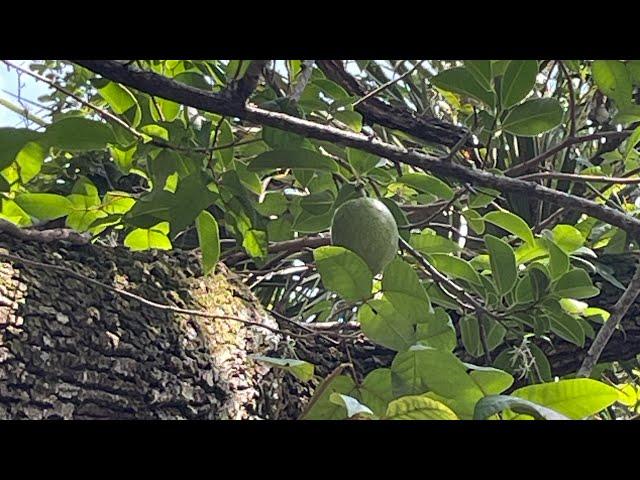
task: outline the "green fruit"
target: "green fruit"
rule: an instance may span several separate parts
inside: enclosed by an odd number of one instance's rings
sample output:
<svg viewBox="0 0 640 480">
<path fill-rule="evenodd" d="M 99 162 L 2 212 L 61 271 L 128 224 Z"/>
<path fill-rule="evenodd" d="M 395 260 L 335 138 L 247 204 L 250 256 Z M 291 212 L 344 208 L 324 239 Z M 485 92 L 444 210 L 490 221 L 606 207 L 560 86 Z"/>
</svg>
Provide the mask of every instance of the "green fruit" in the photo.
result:
<svg viewBox="0 0 640 480">
<path fill-rule="evenodd" d="M 394 259 L 397 253 L 399 237 L 396 223 L 392 214 L 384 204 L 376 199 L 364 198 L 359 198 L 345 202 L 336 210 L 332 221 L 331 230 L 332 244 L 349 249 L 361 257 L 367 264 L 374 274 L 380 273 L 388 263 Z"/>
</svg>

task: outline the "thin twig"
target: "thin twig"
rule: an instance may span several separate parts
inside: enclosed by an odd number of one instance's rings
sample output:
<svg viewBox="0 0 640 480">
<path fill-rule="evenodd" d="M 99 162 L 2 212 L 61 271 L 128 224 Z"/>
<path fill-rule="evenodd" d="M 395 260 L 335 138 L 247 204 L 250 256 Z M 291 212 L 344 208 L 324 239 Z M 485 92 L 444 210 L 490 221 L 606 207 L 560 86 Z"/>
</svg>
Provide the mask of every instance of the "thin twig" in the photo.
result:
<svg viewBox="0 0 640 480">
<path fill-rule="evenodd" d="M 17 114 L 22 116 L 35 123 L 41 127 L 47 127 L 47 122 L 30 112 L 26 109 L 16 105 L 8 100 L 0 97 L 0 105 L 1 105 Z"/>
<path fill-rule="evenodd" d="M 352 364 L 348 363 L 343 363 L 334 369 L 322 382 L 315 391 L 313 396 L 309 402 L 305 407 L 300 415 L 298 419 L 300 420 L 304 419 L 311 409 L 313 407 L 320 397 L 335 378 L 338 377 L 345 368 L 352 367 Z"/>
<path fill-rule="evenodd" d="M 94 111 L 104 119 L 113 121 L 128 131 L 133 135 L 139 139 L 144 140 L 146 136 L 131 126 L 124 120 L 108 111 L 96 106 L 86 101 L 79 96 L 49 79 L 6 60 L 2 60 L 5 64 L 38 80 L 45 83 L 55 89 L 74 99 L 86 107 Z M 171 150 L 204 153 L 247 144 L 263 140 L 261 138 L 251 139 L 243 141 L 232 142 L 224 145 L 208 147 L 188 147 L 173 145 L 162 140 L 151 137 L 150 143 L 159 147 L 171 149 Z"/>
<path fill-rule="evenodd" d="M 566 180 L 576 182 L 592 182 L 616 184 L 636 184 L 640 183 L 640 178 L 611 177 L 592 175 L 586 175 L 566 173 L 556 172 L 540 172 L 521 176 L 517 178 L 521 180 L 546 179 L 545 178 Z"/>
<path fill-rule="evenodd" d="M 566 79 L 568 84 L 569 96 L 569 106 L 571 121 L 570 126 L 570 130 L 569 137 L 575 137 L 576 127 L 575 95 L 572 80 L 567 70 L 564 65 L 563 61 L 559 60 L 558 59 L 557 63 L 562 71 Z"/>
<path fill-rule="evenodd" d="M 577 377 L 588 377 L 596 364 L 610 339 L 623 318 L 640 293 L 640 262 L 636 267 L 634 276 L 623 294 L 613 307 L 611 315 L 598 332 L 585 357 L 577 373 Z"/>
<path fill-rule="evenodd" d="M 294 102 L 298 102 L 311 77 L 313 70 L 314 60 L 304 60 L 301 67 L 301 71 L 298 76 L 298 78 L 292 90 L 290 97 Z"/>
<path fill-rule="evenodd" d="M 528 171 L 532 168 L 537 166 L 550 157 L 570 146 L 595 140 L 614 138 L 625 138 L 631 134 L 634 130 L 623 130 L 619 131 L 596 132 L 592 134 L 574 137 L 568 137 L 557 145 L 551 148 L 531 159 L 505 170 L 505 175 L 512 177 L 516 177 Z"/>
<path fill-rule="evenodd" d="M 453 297 L 462 308 L 469 310 L 476 310 L 482 312 L 486 312 L 486 308 L 464 291 L 466 290 L 441 273 L 419 252 L 401 237 L 400 241 L 401 247 L 417 260 L 422 269 L 437 283 L 445 285 L 454 292 Z"/>
<path fill-rule="evenodd" d="M 352 105 L 353 107 L 376 95 L 391 86 L 400 81 L 406 77 L 412 74 L 425 60 L 421 60 L 409 70 L 400 76 L 395 79 L 389 81 L 368 93 L 359 99 L 355 101 Z"/>
</svg>

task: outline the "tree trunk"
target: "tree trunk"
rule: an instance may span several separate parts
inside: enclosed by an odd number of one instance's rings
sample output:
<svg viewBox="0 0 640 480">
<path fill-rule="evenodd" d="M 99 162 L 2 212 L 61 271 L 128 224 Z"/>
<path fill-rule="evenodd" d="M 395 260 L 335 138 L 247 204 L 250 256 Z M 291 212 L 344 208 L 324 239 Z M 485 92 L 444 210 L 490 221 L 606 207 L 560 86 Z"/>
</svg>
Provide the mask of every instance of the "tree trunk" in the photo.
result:
<svg viewBox="0 0 640 480">
<path fill-rule="evenodd" d="M 0 257 L 0 419 L 41 418 L 85 419 L 205 419 L 294 418 L 302 408 L 297 399 L 308 397 L 308 388 L 291 381 L 290 376 L 250 360 L 248 355 L 276 353 L 284 344 L 276 333 L 232 321 L 189 316 L 156 309 L 50 268 L 38 268 Z M 88 277 L 159 303 L 236 316 L 273 327 L 278 327 L 240 282 L 222 266 L 217 274 L 203 278 L 195 255 L 182 252 L 133 253 L 125 249 L 26 242 L 0 234 L 0 247 L 10 255 L 65 267 Z"/>
<path fill-rule="evenodd" d="M 278 333 L 233 321 L 181 314 L 155 308 L 51 267 L 36 266 L 0 256 L 0 419 L 43 418 L 86 419 L 297 419 L 317 383 L 303 383 L 284 372 L 250 360 L 252 354 L 292 357 L 292 347 L 299 358 L 313 362 L 320 377 L 327 375 L 342 362 L 353 361 L 359 375 L 389 364 L 395 353 L 367 342 L 362 336 L 336 346 L 319 337 L 296 339 L 293 347 Z M 217 273 L 203 278 L 197 255 L 183 251 L 133 253 L 126 249 L 23 241 L 0 233 L 0 253 L 64 268 L 155 302 L 183 308 L 203 310 L 218 315 L 231 315 L 277 329 L 278 325 L 234 274 L 220 264 Z M 625 332 L 616 334 L 605 351 L 603 360 L 628 359 L 640 353 L 640 303 L 634 305 L 623 323 Z M 577 370 L 584 350 L 560 340 L 553 347 L 543 346 L 557 375 Z M 633 272 L 633 259 L 618 256 L 610 263 L 623 285 Z M 592 303 L 606 308 L 616 302 L 621 292 L 603 280 L 601 296 Z"/>
</svg>

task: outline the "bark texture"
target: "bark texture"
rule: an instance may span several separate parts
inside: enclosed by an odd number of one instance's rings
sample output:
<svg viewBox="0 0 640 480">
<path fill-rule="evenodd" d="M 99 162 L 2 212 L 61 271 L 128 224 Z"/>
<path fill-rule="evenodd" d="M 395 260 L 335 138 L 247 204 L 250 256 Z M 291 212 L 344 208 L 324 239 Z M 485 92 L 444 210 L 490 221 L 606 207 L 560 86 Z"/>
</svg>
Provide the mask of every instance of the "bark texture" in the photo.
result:
<svg viewBox="0 0 640 480">
<path fill-rule="evenodd" d="M 205 419 L 285 418 L 296 415 L 300 407 L 288 397 L 284 403 L 282 392 L 301 388 L 300 398 L 305 389 L 280 373 L 248 359 L 252 353 L 269 354 L 284 348 L 280 336 L 266 330 L 230 321 L 180 315 L 155 309 L 58 272 L 1 260 L 0 268 L 0 419 L 41 418 L 82 419 Z M 64 266 L 89 277 L 160 303 L 236 316 L 273 327 L 277 326 L 233 275 L 225 269 L 209 277 L 202 277 L 197 257 L 183 252 L 132 253 L 123 248 L 34 243 L 1 235 L 0 248 L 23 258 Z"/>
</svg>

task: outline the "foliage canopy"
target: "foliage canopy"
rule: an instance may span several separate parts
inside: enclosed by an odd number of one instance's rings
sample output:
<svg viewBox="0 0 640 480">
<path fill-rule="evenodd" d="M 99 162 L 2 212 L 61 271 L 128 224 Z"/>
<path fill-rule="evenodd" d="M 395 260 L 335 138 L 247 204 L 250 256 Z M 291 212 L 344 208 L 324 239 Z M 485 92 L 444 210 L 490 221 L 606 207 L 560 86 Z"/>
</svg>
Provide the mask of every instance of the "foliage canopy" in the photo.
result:
<svg viewBox="0 0 640 480">
<path fill-rule="evenodd" d="M 49 113 L 25 128 L 0 127 L 0 218 L 22 228 L 63 226 L 84 234 L 94 242 L 126 245 L 130 250 L 200 248 L 205 274 L 222 261 L 242 275 L 268 310 L 342 342 L 357 333 L 395 353 L 392 363 L 361 376 L 344 366 L 319 384 L 305 419 L 381 418 L 386 419 L 566 419 L 632 417 L 638 414 L 638 365 L 634 358 L 603 364 L 598 358 L 638 293 L 640 278 L 622 284 L 605 265 L 607 256 L 636 252 L 640 227 L 638 189 L 640 166 L 640 61 L 590 60 L 341 61 L 137 60 L 133 61 L 38 61 L 25 68 L 6 62 L 8 67 L 50 85 L 50 93 L 39 99 Z M 395 220 L 400 238 L 395 258 L 377 275 L 357 253 L 330 243 L 329 229 L 336 209 L 361 195 L 382 201 Z M 556 381 L 549 347 L 570 342 L 583 363 Z M 313 378 L 313 366 L 300 359 L 255 358 L 306 380 Z M 598 277 L 620 289 L 620 299 L 614 310 L 598 303 Z"/>
</svg>

